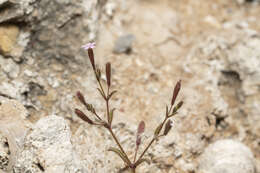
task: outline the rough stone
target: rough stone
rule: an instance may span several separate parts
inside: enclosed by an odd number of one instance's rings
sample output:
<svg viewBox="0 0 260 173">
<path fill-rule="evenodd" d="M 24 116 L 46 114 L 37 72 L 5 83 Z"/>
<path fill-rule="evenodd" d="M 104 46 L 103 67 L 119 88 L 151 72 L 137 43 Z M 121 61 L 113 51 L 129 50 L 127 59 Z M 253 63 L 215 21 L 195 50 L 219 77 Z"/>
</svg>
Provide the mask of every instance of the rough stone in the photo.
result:
<svg viewBox="0 0 260 173">
<path fill-rule="evenodd" d="M 14 168 L 14 172 L 19 173 L 30 171 L 33 172 L 72 172 L 85 173 L 86 171 L 83 167 L 79 158 L 77 154 L 74 150 L 71 141 L 71 134 L 70 129 L 68 125 L 64 119 L 55 115 L 51 115 L 41 119 L 32 127 L 31 131 L 27 134 L 23 148 L 23 150 L 18 154 L 16 162 Z"/>
<path fill-rule="evenodd" d="M 112 50 L 116 53 L 130 53 L 132 49 L 132 45 L 134 40 L 135 40 L 135 36 L 132 34 L 129 34 L 121 36 L 116 40 L 114 47 L 114 50 Z"/>
<path fill-rule="evenodd" d="M 234 71 L 239 74 L 240 79 L 243 81 L 242 85 L 242 89 L 245 95 L 248 96 L 253 95 L 259 92 L 260 80 L 260 54 L 259 50 L 260 44 L 260 39 L 256 37 L 248 37 L 247 40 L 239 42 L 236 46 L 233 47 L 231 51 L 228 52 L 228 54 L 226 63 L 226 70 Z"/>
<path fill-rule="evenodd" d="M 205 150 L 200 159 L 199 168 L 199 172 L 202 173 L 218 173 L 222 172 L 229 173 L 255 173 L 254 157 L 252 152 L 251 152 L 249 148 L 242 143 L 229 139 L 225 139 L 227 140 L 220 140 L 208 146 Z"/>
<path fill-rule="evenodd" d="M 10 55 L 12 51 L 16 44 L 16 40 L 18 36 L 19 32 L 19 28 L 17 26 L 13 25 L 2 25 L 4 26 L 0 26 L 0 53 L 2 53 L 4 55 Z"/>
<path fill-rule="evenodd" d="M 239 4 L 250 3 L 256 2 L 259 3 L 260 1 L 258 0 L 237 0 L 237 1 Z"/>
<path fill-rule="evenodd" d="M 236 117 L 242 109 L 244 113 L 249 116 L 248 122 L 250 125 L 250 132 L 259 137 L 260 121 L 259 116 L 259 110 L 256 106 L 260 104 L 259 99 L 260 74 L 259 70 L 260 62 L 259 47 L 260 43 L 259 34 L 256 32 L 247 32 L 247 28 L 243 28 L 240 30 L 233 30 L 227 33 L 223 33 L 216 35 L 207 36 L 207 38 L 201 42 L 201 45 L 197 45 L 194 52 L 191 52 L 187 59 L 187 63 L 184 67 L 187 71 L 191 70 L 191 72 L 198 72 L 197 76 L 201 75 L 203 80 L 199 81 L 199 85 L 203 84 L 206 89 L 211 92 L 214 108 L 212 113 L 216 118 L 216 124 L 217 128 L 225 128 L 238 122 Z M 239 125 L 240 131 L 247 129 L 249 128 Z M 229 87 L 228 93 L 222 88 Z"/>
<path fill-rule="evenodd" d="M 1 151 L 2 162 L 3 166 L 2 164 L 3 169 L 10 171 L 15 161 L 16 156 L 18 152 L 19 152 L 23 145 L 25 134 L 28 128 L 31 124 L 26 120 L 27 115 L 28 117 L 28 113 L 27 111 L 22 104 L 14 100 L 11 100 L 1 97 L 0 116 L 0 133 L 4 139 L 6 139 L 4 144 L 5 150 L 5 152 Z M 3 144 L 3 141 L 0 143 Z M 8 166 L 5 165 L 8 163 Z"/>
<path fill-rule="evenodd" d="M 10 59 L 7 59 L 3 58 L 0 54 L 0 65 L 3 70 L 7 75 L 8 77 L 13 79 L 14 78 L 18 77 L 20 70 L 20 69 L 19 65 L 15 63 L 12 59 L 8 58 Z"/>
<path fill-rule="evenodd" d="M 88 1 L 76 2 L 71 0 L 67 1 L 51 0 L 41 1 L 35 4 L 36 11 L 32 22 L 37 23 L 37 25 L 33 25 L 32 28 L 33 31 L 37 31 L 32 36 L 30 47 L 34 50 L 34 57 L 42 58 L 43 61 L 47 63 L 45 59 L 56 59 L 63 63 L 65 63 L 81 59 L 83 59 L 83 54 L 79 53 L 81 45 L 82 45 L 91 40 L 95 39 L 98 29 L 98 24 L 97 22 L 100 15 L 103 4 L 100 2 L 94 0 Z"/>
<path fill-rule="evenodd" d="M 8 145 L 8 141 L 6 137 L 4 137 L 0 132 L 0 173 L 2 169 L 2 171 L 7 171 L 8 163 L 9 163 L 10 153 L 9 149 L 7 143 Z"/>
<path fill-rule="evenodd" d="M 6 2 L 5 0 L 0 10 L 0 23 L 9 22 L 15 22 L 13 21 L 19 22 L 25 20 L 25 16 L 30 14 L 33 10 L 33 3 L 37 0 L 7 0 Z"/>
<path fill-rule="evenodd" d="M 5 5 L 7 4 L 8 0 L 0 0 L 0 8 Z"/>
<path fill-rule="evenodd" d="M 71 0 L 67 1 L 49 0 L 50 1 L 27 0 L 9 0 L 1 2 L 2 6 L 0 13 L 0 23 L 17 22 L 24 22 L 31 25 L 22 31 L 20 35 L 29 31 L 30 42 L 29 47 L 34 50 L 34 57 L 39 57 L 43 58 L 45 63 L 46 58 L 55 58 L 61 60 L 61 62 L 65 63 L 69 61 L 83 59 L 83 55 L 78 53 L 81 45 L 90 40 L 95 39 L 98 31 L 98 20 L 105 2 L 106 1 L 98 1 L 93 0 L 85 2 L 85 1 L 76 2 Z M 24 49 L 27 45 L 29 39 L 19 39 L 23 42 L 20 47 L 12 45 L 16 42 L 5 37 L 0 37 L 0 50 L 5 54 L 11 55 L 10 54 L 11 49 L 15 48 L 13 55 L 17 61 L 21 61 L 21 57 Z M 4 27 L 4 30 L 13 31 Z M 0 29 L 0 36 L 3 35 Z"/>
</svg>

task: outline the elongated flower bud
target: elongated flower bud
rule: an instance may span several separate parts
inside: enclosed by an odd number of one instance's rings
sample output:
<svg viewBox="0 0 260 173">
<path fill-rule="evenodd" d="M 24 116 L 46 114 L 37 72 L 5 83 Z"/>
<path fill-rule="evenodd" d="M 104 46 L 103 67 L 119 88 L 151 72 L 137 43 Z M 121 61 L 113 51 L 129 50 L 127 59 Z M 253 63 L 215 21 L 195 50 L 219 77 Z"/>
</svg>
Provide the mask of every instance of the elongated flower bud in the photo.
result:
<svg viewBox="0 0 260 173">
<path fill-rule="evenodd" d="M 165 137 L 171 129 L 172 127 L 172 121 L 170 120 L 168 120 L 165 126 L 164 133 Z"/>
<path fill-rule="evenodd" d="M 109 88 L 111 84 L 111 64 L 108 62 L 106 65 L 106 74 L 107 84 Z"/>
<path fill-rule="evenodd" d="M 84 97 L 80 91 L 79 91 L 76 93 L 77 97 L 82 104 L 86 106 L 87 104 Z"/>
<path fill-rule="evenodd" d="M 139 146 L 141 143 L 141 134 L 143 133 L 145 129 L 145 125 L 144 121 L 141 121 L 139 124 L 137 131 L 136 146 Z"/>
<path fill-rule="evenodd" d="M 95 68 L 95 63 L 93 49 L 91 48 L 89 48 L 88 51 L 89 58 L 93 69 L 95 72 L 96 66 Z"/>
<path fill-rule="evenodd" d="M 174 105 L 176 99 L 181 87 L 181 80 L 179 80 L 175 86 L 173 93 L 172 100 L 171 101 L 171 105 Z"/>
<path fill-rule="evenodd" d="M 84 121 L 92 125 L 94 124 L 92 120 L 87 117 L 83 112 L 78 109 L 75 109 L 75 112 L 79 118 L 80 118 Z"/>
</svg>

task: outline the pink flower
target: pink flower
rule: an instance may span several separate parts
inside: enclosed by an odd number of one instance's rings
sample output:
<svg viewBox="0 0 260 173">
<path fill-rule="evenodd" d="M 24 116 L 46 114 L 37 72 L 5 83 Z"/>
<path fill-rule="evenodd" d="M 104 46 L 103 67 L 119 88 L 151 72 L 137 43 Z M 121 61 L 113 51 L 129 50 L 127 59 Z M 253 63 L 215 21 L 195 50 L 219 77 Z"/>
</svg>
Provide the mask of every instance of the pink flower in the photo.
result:
<svg viewBox="0 0 260 173">
<path fill-rule="evenodd" d="M 96 43 L 94 42 L 92 43 L 88 43 L 82 46 L 82 48 L 86 50 L 95 48 Z"/>
</svg>

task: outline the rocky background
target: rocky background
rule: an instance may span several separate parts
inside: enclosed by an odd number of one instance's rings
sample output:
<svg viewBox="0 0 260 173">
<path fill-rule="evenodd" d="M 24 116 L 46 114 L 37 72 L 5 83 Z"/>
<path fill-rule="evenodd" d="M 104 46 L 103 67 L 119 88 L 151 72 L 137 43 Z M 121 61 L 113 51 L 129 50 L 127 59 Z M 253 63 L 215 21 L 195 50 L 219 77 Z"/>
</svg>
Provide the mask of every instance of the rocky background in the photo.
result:
<svg viewBox="0 0 260 173">
<path fill-rule="evenodd" d="M 112 102 L 117 109 L 115 113 L 114 130 L 128 153 L 133 157 L 137 124 L 143 119 L 146 123 L 146 132 L 144 145 L 149 141 L 159 121 L 163 119 L 166 104 L 170 102 L 173 87 L 178 80 L 182 79 L 182 89 L 178 99 L 183 100 L 185 104 L 174 119 L 174 126 L 170 134 L 153 145 L 145 156 L 151 160 L 150 164 L 142 164 L 137 172 L 148 173 L 235 173 L 260 173 L 260 6 L 259 1 L 249 0 L 217 0 L 213 1 L 203 0 L 134 0 L 130 1 L 110 0 L 0 0 L 0 148 L 0 172 L 31 173 L 46 172 L 93 173 L 120 172 L 123 162 L 113 153 L 106 151 L 109 147 L 115 145 L 111 137 L 104 129 L 91 126 L 83 122 L 73 112 L 74 108 L 81 106 L 75 97 L 76 91 L 80 90 L 89 102 L 93 104 L 100 113 L 105 112 L 103 100 L 96 91 L 97 86 L 85 51 L 80 46 L 93 40 L 98 44 L 94 50 L 97 63 L 104 69 L 104 64 L 109 61 L 112 63 L 112 88 L 119 90 Z"/>
</svg>

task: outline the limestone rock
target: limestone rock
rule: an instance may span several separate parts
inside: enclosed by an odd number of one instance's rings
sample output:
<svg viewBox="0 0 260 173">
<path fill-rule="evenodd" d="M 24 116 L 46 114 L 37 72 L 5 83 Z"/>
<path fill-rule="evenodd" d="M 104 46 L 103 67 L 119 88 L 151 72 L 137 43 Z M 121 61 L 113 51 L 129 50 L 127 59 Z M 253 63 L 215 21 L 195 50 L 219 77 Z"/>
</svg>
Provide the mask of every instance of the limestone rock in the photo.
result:
<svg viewBox="0 0 260 173">
<path fill-rule="evenodd" d="M 1 56 L 0 57 L 0 65 L 3 70 L 7 75 L 8 77 L 13 79 L 14 78 L 18 77 L 20 70 L 20 69 L 19 65 L 15 63 L 12 59 L 8 58 L 10 59 L 6 59 Z"/>
<path fill-rule="evenodd" d="M 8 0 L 0 0 L 0 7 L 1 7 L 7 4 L 8 2 Z"/>
<path fill-rule="evenodd" d="M 8 98 L 10 98 L 18 100 L 24 105 L 26 106 L 37 107 L 41 107 L 41 103 L 40 105 L 38 98 L 37 100 L 37 96 L 44 95 L 48 94 L 47 93 L 44 86 L 40 84 L 42 83 L 40 80 L 30 81 L 27 83 L 17 79 L 10 82 L 2 82 L 2 84 L 0 86 L 0 93 L 4 96 Z"/>
<path fill-rule="evenodd" d="M 114 46 L 114 50 L 112 50 L 116 53 L 127 53 L 131 52 L 133 41 L 135 40 L 135 36 L 132 34 L 128 34 L 126 35 L 120 36 L 116 41 Z"/>
<path fill-rule="evenodd" d="M 240 173 L 255 173 L 255 171 L 254 158 L 252 153 L 248 147 L 241 143 L 230 139 L 225 139 L 227 140 L 220 140 L 208 146 L 205 150 L 201 157 L 199 165 L 199 172 L 202 173 L 235 173 L 233 172 Z"/>
<path fill-rule="evenodd" d="M 95 39 L 97 34 L 98 28 L 98 20 L 100 16 L 102 7 L 103 6 L 102 1 L 97 1 L 93 0 L 87 1 L 76 1 L 70 0 L 64 1 L 54 0 L 47 0 L 43 1 L 40 1 L 34 5 L 36 9 L 33 14 L 31 22 L 35 24 L 31 26 L 32 31 L 36 31 L 32 36 L 30 47 L 34 50 L 34 56 L 41 58 L 45 63 L 47 58 L 53 58 L 58 60 L 63 63 L 67 63 L 68 61 L 75 60 L 83 59 L 83 54 L 79 53 L 81 45 L 82 45 L 91 40 Z"/>
<path fill-rule="evenodd" d="M 255 94 L 259 92 L 260 80 L 260 54 L 259 49 L 260 45 L 260 41 L 259 37 L 253 37 L 253 36 L 248 38 L 248 40 L 243 41 L 237 44 L 228 54 L 227 59 L 227 63 L 226 68 L 230 69 L 229 70 L 237 72 L 239 76 L 243 82 L 242 87 L 244 94 L 248 96 L 251 95 Z"/>
<path fill-rule="evenodd" d="M 1 0 L 4 2 L 0 2 L 0 23 L 16 21 L 23 21 L 25 17 L 33 11 L 33 3 L 37 0 Z"/>
<path fill-rule="evenodd" d="M 17 26 L 13 25 L 2 25 L 4 26 L 0 26 L 0 53 L 2 53 L 4 55 L 10 55 L 12 51 L 16 44 L 16 40 L 18 36 L 19 32 L 19 28 Z"/>
<path fill-rule="evenodd" d="M 188 56 L 187 63 L 184 67 L 187 72 L 196 72 L 197 77 L 201 75 L 200 80 L 198 85 L 202 85 L 211 93 L 214 107 L 212 113 L 216 118 L 218 128 L 224 128 L 231 124 L 235 124 L 238 123 L 236 115 L 237 116 L 242 109 L 248 117 L 248 122 L 250 125 L 250 130 L 256 137 L 256 139 L 259 138 L 259 133 L 260 125 L 259 112 L 260 99 L 259 95 L 260 77 L 260 69 L 259 71 L 260 61 L 259 46 L 260 44 L 259 33 L 253 30 L 250 31 L 245 27 L 241 29 L 235 29 L 231 27 L 228 32 L 221 33 L 218 35 L 211 35 L 204 39 L 200 44 L 196 46 L 193 52 Z M 240 131 L 244 130 L 248 130 L 246 126 L 239 125 Z M 234 107 L 231 108 L 231 103 Z M 226 87 L 226 90 L 222 89 Z M 223 75 L 225 79 L 223 80 Z"/>
<path fill-rule="evenodd" d="M 0 151 L 1 153 L 1 164 L 0 169 L 6 170 L 10 170 L 14 163 L 16 155 L 20 150 L 23 144 L 24 137 L 27 130 L 30 125 L 31 124 L 27 121 L 26 120 L 27 115 L 28 117 L 28 113 L 27 111 L 22 104 L 17 101 L 13 100 L 6 99 L 2 97 L 1 96 L 0 117 L 0 135 L 2 136 L 1 145 L 5 145 L 5 151 Z M 4 148 L 1 146 L 1 148 L 0 150 Z"/>
<path fill-rule="evenodd" d="M 241 4 L 248 3 L 253 3 L 254 2 L 259 3 L 260 1 L 258 0 L 237 0 L 237 3 Z"/>
<path fill-rule="evenodd" d="M 6 137 L 4 137 L 0 132 L 0 173 L 1 171 L 1 170 L 6 171 L 7 171 L 8 163 L 9 163 L 10 153 L 9 149 L 7 143 L 8 145 L 8 141 Z"/>
<path fill-rule="evenodd" d="M 83 58 L 83 55 L 78 53 L 81 45 L 91 40 L 95 39 L 98 29 L 98 20 L 102 11 L 105 1 L 98 1 L 94 0 L 86 1 L 80 1 L 66 0 L 68 1 L 50 0 L 43 1 L 35 0 L 2 0 L 0 3 L 0 23 L 17 22 L 23 22 L 30 24 L 30 28 L 25 25 L 21 25 L 20 36 L 27 35 L 23 33 L 29 33 L 29 36 L 25 39 L 21 38 L 20 40 L 25 40 L 20 46 L 16 46 L 16 40 L 6 34 L 6 32 L 13 34 L 18 32 L 11 28 L 6 28 L 6 26 L 0 27 L 0 51 L 5 55 L 10 55 L 10 50 L 15 49 L 10 56 L 13 56 L 19 61 L 28 42 L 28 37 L 30 38 L 30 42 L 28 52 L 31 53 L 32 48 L 34 57 L 38 57 L 43 58 L 45 63 L 46 58 L 55 58 L 61 60 L 63 63 L 72 60 Z"/>
<path fill-rule="evenodd" d="M 51 115 L 41 119 L 32 127 L 31 131 L 27 134 L 23 148 L 23 150 L 18 154 L 16 162 L 14 168 L 14 172 L 19 173 L 30 171 L 35 173 L 38 172 L 76 172 L 80 173 L 86 172 L 83 167 L 79 158 L 77 154 L 74 150 L 71 140 L 71 134 L 70 129 L 68 125 L 64 119 L 55 115 Z"/>
</svg>

